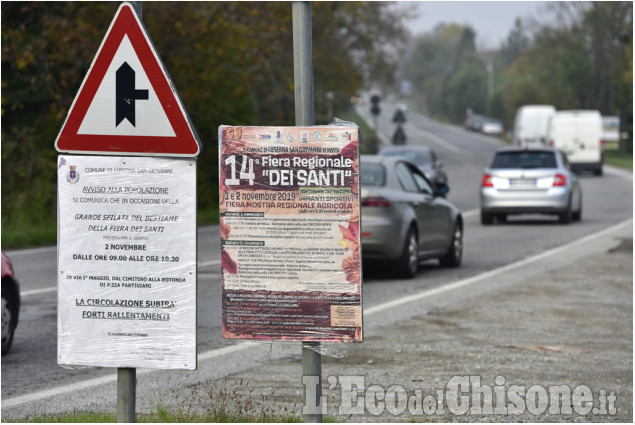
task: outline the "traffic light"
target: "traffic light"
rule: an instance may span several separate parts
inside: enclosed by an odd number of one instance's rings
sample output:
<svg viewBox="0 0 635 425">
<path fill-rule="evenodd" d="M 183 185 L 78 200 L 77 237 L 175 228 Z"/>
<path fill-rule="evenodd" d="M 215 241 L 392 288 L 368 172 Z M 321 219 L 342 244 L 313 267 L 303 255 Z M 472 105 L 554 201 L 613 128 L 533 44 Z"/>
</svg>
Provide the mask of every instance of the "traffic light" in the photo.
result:
<svg viewBox="0 0 635 425">
<path fill-rule="evenodd" d="M 379 104 L 381 97 L 378 95 L 375 95 L 371 96 L 371 102 L 372 104 L 371 109 L 371 113 L 374 115 L 379 115 L 381 111 Z"/>
</svg>

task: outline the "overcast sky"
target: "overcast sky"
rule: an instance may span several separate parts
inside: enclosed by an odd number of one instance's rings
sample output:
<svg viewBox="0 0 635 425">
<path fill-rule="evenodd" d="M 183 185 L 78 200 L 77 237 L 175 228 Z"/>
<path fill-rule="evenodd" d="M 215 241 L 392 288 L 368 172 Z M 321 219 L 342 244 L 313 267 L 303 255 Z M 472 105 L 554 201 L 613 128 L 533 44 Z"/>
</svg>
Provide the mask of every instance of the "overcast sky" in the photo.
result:
<svg viewBox="0 0 635 425">
<path fill-rule="evenodd" d="M 419 17 L 407 25 L 414 35 L 432 31 L 439 23 L 456 23 L 461 25 L 468 24 L 476 31 L 477 37 L 476 43 L 478 48 L 497 48 L 506 38 L 512 28 L 517 17 L 538 16 L 540 11 L 544 11 L 544 5 L 548 2 L 530 1 L 420 1 L 416 2 L 406 2 L 406 7 L 415 9 L 418 13 Z"/>
</svg>

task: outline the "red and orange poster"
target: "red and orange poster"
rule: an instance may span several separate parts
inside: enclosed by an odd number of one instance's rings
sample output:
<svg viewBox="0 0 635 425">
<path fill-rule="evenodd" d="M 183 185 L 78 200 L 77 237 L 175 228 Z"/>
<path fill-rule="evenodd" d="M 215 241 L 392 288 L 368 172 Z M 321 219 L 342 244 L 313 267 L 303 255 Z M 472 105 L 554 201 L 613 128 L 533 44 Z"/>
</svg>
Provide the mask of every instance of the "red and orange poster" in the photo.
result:
<svg viewBox="0 0 635 425">
<path fill-rule="evenodd" d="M 220 126 L 219 131 L 220 206 L 223 324 L 224 338 L 304 341 L 362 342 L 361 264 L 360 257 L 358 127 L 351 126 L 276 127 L 248 127 Z"/>
</svg>

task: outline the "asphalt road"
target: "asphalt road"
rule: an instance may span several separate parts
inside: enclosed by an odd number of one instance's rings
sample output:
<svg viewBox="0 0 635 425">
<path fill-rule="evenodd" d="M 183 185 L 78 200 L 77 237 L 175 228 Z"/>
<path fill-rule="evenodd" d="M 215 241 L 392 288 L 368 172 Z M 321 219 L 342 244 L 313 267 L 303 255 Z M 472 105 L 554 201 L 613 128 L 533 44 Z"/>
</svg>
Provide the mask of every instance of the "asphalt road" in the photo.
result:
<svg viewBox="0 0 635 425">
<path fill-rule="evenodd" d="M 534 256 L 633 218 L 633 193 L 632 174 L 606 167 L 604 177 L 583 176 L 581 180 L 584 196 L 582 222 L 566 225 L 560 224 L 552 217 L 520 216 L 500 225 L 481 226 L 478 214 L 478 191 L 482 170 L 490 162 L 494 150 L 503 144 L 496 139 L 468 132 L 458 127 L 437 123 L 421 115 L 409 113 L 404 128 L 410 144 L 425 144 L 435 149 L 445 164 L 451 190 L 448 198 L 463 211 L 465 219 L 464 257 L 462 267 L 455 269 L 441 269 L 434 260 L 421 265 L 416 278 L 408 281 L 396 280 L 377 271 L 364 273 L 364 311 L 427 290 L 437 288 Z M 97 408 L 110 405 L 114 400 L 114 370 L 106 368 L 64 369 L 56 365 L 56 247 L 45 247 L 39 249 L 8 252 L 21 283 L 22 309 L 12 351 L 2 358 L 2 419 L 33 413 L 37 406 L 51 412 L 90 407 Z M 199 269 L 198 330 L 199 370 L 195 372 L 138 371 L 138 375 L 149 376 L 145 381 L 140 378 L 138 386 L 167 388 L 222 378 L 249 369 L 258 359 L 271 354 L 271 347 L 260 344 L 235 343 L 221 339 L 219 232 L 218 226 L 199 228 Z M 397 127 L 391 121 L 394 110 L 384 103 L 379 121 L 380 131 L 390 137 Z M 360 107 L 360 113 L 368 115 L 367 107 Z M 217 358 L 224 358 L 221 366 L 213 361 Z M 67 394 L 81 394 L 81 397 L 63 397 Z"/>
</svg>

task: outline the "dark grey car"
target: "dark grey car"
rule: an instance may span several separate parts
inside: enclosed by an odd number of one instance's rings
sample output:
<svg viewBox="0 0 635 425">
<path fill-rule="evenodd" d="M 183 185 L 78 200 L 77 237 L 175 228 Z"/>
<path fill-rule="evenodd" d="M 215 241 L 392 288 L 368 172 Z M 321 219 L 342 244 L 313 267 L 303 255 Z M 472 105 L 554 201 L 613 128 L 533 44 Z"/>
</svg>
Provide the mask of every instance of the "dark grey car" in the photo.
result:
<svg viewBox="0 0 635 425">
<path fill-rule="evenodd" d="M 360 160 L 361 190 L 362 260 L 367 261 L 383 260 L 389 262 L 395 274 L 401 277 L 412 278 L 416 273 L 419 261 L 434 258 L 438 258 L 442 266 L 457 267 L 461 264 L 463 243 L 463 221 L 460 211 L 451 203 L 442 197 L 449 190 L 446 184 L 440 184 L 434 187 L 416 165 L 399 156 L 361 155 Z"/>
<path fill-rule="evenodd" d="M 443 162 L 439 160 L 434 150 L 426 146 L 420 146 L 408 145 L 410 146 L 388 147 L 382 148 L 377 154 L 387 156 L 400 156 L 406 158 L 417 166 L 431 182 L 436 185 L 440 183 L 448 185 L 448 177 L 443 168 Z"/>
</svg>

